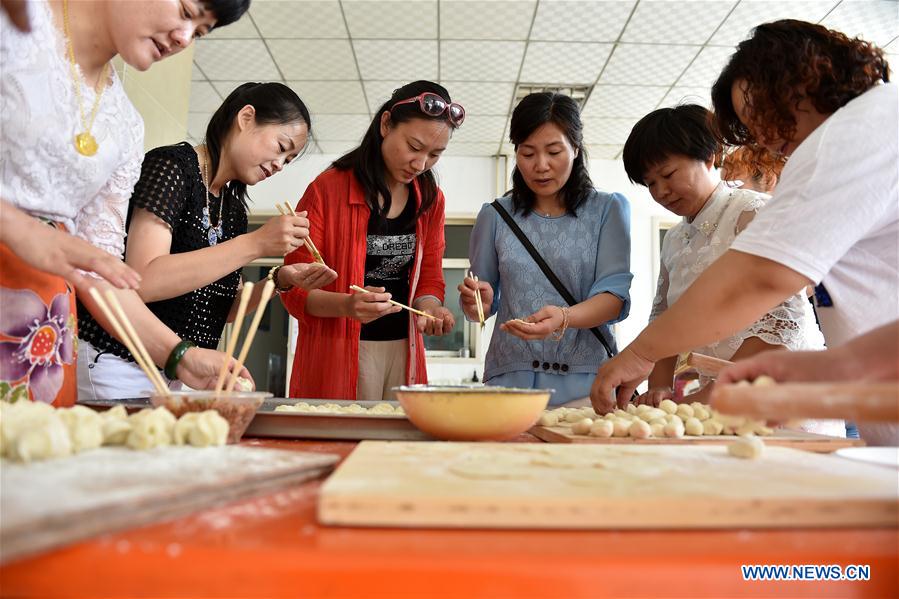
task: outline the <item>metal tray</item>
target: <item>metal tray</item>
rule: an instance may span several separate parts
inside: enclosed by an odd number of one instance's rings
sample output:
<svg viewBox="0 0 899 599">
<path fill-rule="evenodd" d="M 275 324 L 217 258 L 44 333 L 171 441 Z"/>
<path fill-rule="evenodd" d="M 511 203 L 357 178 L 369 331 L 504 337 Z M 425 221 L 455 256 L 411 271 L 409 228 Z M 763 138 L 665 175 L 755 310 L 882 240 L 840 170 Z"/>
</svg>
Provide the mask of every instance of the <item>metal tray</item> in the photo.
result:
<svg viewBox="0 0 899 599">
<path fill-rule="evenodd" d="M 293 412 L 274 412 L 278 405 L 293 405 L 299 402 L 305 402 L 311 405 L 321 405 L 329 403 L 349 403 L 341 400 L 322 400 L 275 398 L 268 398 L 262 403 L 243 436 L 269 437 L 303 439 L 370 440 L 434 440 L 417 429 L 404 415 L 392 414 L 340 414 Z M 153 408 L 148 398 L 132 398 L 117 400 L 91 400 L 77 403 L 103 410 L 122 404 L 129 413 L 145 408 Z M 354 401 L 367 409 L 379 403 L 387 403 L 399 408 L 399 402 Z"/>
<path fill-rule="evenodd" d="M 405 416 L 396 414 L 340 414 L 293 412 L 275 412 L 275 408 L 280 405 L 293 405 L 299 402 L 305 402 L 311 405 L 321 405 L 329 403 L 344 403 L 337 400 L 320 400 L 272 398 L 264 400 L 244 436 L 308 439 L 370 440 L 432 440 L 432 438 L 417 429 Z M 369 408 L 379 403 L 388 403 L 399 408 L 399 402 L 355 401 L 356 404 Z"/>
</svg>

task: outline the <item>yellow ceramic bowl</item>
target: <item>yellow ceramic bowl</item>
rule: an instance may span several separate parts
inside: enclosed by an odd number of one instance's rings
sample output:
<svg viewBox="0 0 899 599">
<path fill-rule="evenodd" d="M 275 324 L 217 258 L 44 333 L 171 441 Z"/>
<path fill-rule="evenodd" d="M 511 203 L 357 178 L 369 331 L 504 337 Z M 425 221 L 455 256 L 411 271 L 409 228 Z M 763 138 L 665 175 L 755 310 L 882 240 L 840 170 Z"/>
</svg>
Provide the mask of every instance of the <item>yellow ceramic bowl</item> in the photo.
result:
<svg viewBox="0 0 899 599">
<path fill-rule="evenodd" d="M 533 426 L 547 405 L 552 391 L 544 389 L 517 389 L 483 386 L 469 387 L 413 385 L 394 388 L 398 399 L 409 419 L 420 430 L 438 439 L 460 441 L 503 440 L 511 438 L 526 431 Z"/>
</svg>

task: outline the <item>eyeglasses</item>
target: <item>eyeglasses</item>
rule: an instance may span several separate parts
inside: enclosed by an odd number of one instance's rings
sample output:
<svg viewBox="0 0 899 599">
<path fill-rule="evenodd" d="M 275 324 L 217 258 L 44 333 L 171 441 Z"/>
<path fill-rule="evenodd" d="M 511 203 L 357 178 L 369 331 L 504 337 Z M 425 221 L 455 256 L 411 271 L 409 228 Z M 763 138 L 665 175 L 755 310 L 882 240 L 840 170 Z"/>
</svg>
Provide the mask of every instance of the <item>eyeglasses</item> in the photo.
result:
<svg viewBox="0 0 899 599">
<path fill-rule="evenodd" d="M 421 111 L 425 114 L 431 116 L 438 117 L 446 113 L 450 123 L 456 127 L 460 126 L 464 122 L 465 116 L 465 109 L 460 104 L 453 102 L 448 102 L 436 93 L 426 92 L 414 97 L 396 102 L 391 108 L 391 112 L 399 105 L 415 103 L 417 102 Z"/>
</svg>

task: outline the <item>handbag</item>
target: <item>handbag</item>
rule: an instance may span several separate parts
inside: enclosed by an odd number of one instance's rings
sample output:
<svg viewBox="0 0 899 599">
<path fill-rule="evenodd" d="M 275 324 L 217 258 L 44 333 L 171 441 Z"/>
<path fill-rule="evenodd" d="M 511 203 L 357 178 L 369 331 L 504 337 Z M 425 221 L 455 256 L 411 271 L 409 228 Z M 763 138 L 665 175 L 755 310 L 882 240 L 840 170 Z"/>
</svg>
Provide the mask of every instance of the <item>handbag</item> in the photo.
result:
<svg viewBox="0 0 899 599">
<path fill-rule="evenodd" d="M 496 199 L 491 205 L 503 219 L 525 248 L 553 286 L 570 307 L 578 303 L 574 297 L 559 279 L 509 213 Z M 616 355 L 598 327 L 591 327 L 590 331 L 600 342 L 610 358 Z"/>
</svg>

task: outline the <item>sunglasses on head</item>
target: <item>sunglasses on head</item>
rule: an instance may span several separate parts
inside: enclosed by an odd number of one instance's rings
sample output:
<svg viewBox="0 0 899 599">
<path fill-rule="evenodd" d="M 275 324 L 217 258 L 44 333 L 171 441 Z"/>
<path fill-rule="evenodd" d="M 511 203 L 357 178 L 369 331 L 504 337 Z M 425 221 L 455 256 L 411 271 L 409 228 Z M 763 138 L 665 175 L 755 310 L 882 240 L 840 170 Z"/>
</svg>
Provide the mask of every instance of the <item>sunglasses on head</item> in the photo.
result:
<svg viewBox="0 0 899 599">
<path fill-rule="evenodd" d="M 424 114 L 435 117 L 438 117 L 446 113 L 447 117 L 451 124 L 457 127 L 461 125 L 465 118 L 465 110 L 460 104 L 453 102 L 448 102 L 443 98 L 437 94 L 430 92 L 426 92 L 414 97 L 396 102 L 390 109 L 391 113 L 397 106 L 405 104 L 418 103 L 420 109 Z"/>
</svg>

